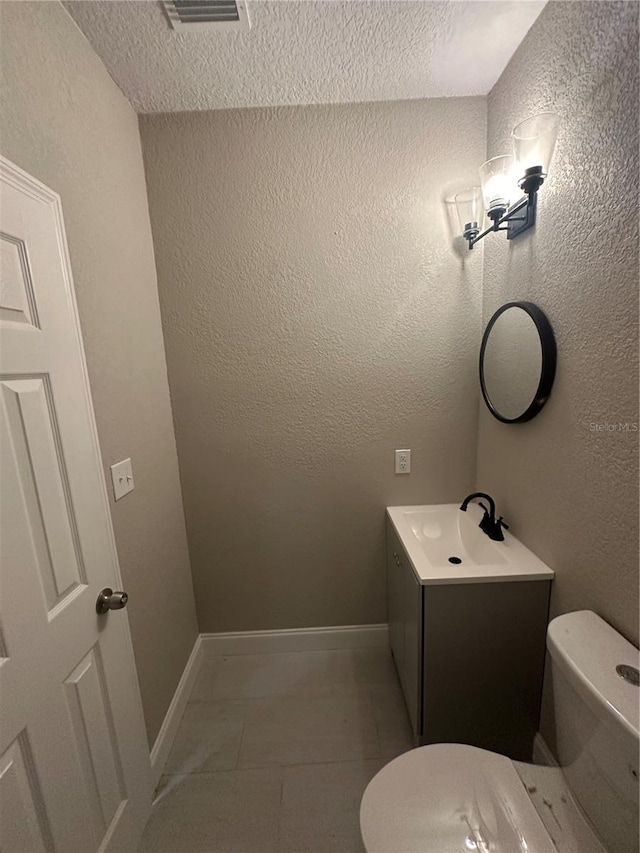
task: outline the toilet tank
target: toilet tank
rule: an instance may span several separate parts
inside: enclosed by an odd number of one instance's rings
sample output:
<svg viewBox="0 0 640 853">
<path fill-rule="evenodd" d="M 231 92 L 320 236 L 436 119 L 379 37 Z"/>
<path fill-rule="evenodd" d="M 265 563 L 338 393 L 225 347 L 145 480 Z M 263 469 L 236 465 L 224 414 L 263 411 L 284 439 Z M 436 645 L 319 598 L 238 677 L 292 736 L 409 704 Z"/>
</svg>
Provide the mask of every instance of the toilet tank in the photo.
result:
<svg viewBox="0 0 640 853">
<path fill-rule="evenodd" d="M 572 793 L 608 850 L 617 853 L 638 853 L 639 743 L 640 687 L 619 675 L 617 667 L 630 667 L 637 673 L 640 663 L 638 650 L 592 611 L 579 611 L 556 617 L 548 626 L 547 645 L 551 658 L 556 734 L 557 756 Z"/>
</svg>

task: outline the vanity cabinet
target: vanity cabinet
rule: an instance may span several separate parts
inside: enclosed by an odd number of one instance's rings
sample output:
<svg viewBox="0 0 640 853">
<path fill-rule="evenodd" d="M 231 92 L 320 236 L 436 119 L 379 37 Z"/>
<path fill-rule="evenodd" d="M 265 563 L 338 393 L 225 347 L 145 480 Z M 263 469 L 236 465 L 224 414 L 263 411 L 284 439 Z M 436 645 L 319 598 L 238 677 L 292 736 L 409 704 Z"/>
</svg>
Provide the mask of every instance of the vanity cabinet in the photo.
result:
<svg viewBox="0 0 640 853">
<path fill-rule="evenodd" d="M 422 699 L 419 687 L 419 679 L 415 676 L 422 670 L 422 601 L 421 586 L 395 532 L 391 531 L 387 538 L 387 577 L 389 641 L 401 684 L 414 733 L 418 731 L 421 724 L 421 707 Z"/>
<path fill-rule="evenodd" d="M 387 576 L 389 639 L 417 745 L 441 742 L 465 743 L 503 754 L 515 760 L 529 760 L 539 720 L 551 580 L 515 580 L 483 582 L 431 583 L 421 581 L 391 521 L 387 517 Z"/>
</svg>

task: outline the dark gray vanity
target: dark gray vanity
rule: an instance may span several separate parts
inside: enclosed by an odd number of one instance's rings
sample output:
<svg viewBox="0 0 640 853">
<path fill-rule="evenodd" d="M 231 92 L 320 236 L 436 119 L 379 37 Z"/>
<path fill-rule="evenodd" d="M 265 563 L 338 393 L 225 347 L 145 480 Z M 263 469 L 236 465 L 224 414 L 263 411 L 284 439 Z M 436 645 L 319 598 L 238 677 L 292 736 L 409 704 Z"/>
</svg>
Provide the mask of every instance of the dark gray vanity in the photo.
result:
<svg viewBox="0 0 640 853">
<path fill-rule="evenodd" d="M 553 572 L 510 534 L 505 534 L 505 542 L 491 542 L 477 527 L 479 509 L 471 507 L 469 513 L 460 513 L 457 504 L 428 507 L 396 507 L 387 509 L 387 555 L 389 636 L 417 745 L 441 742 L 465 743 L 502 753 L 516 760 L 530 760 L 534 735 L 538 730 L 550 590 Z M 454 556 L 460 563 L 448 562 Z"/>
</svg>

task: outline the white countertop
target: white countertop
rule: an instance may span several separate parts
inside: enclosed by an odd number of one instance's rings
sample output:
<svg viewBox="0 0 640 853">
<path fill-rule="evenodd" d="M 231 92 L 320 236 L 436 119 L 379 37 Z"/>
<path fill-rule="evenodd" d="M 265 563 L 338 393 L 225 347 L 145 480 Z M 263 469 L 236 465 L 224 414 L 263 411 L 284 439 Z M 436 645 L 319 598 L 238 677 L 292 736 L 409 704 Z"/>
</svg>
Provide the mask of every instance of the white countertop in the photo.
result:
<svg viewBox="0 0 640 853">
<path fill-rule="evenodd" d="M 474 501 L 465 513 L 461 512 L 458 504 L 387 507 L 387 514 L 409 558 L 418 581 L 422 585 L 476 583 L 515 581 L 552 580 L 555 572 L 510 533 L 504 530 L 504 542 L 495 542 L 477 527 L 484 512 Z M 463 561 L 457 565 L 449 563 L 447 556 L 455 556 Z"/>
</svg>

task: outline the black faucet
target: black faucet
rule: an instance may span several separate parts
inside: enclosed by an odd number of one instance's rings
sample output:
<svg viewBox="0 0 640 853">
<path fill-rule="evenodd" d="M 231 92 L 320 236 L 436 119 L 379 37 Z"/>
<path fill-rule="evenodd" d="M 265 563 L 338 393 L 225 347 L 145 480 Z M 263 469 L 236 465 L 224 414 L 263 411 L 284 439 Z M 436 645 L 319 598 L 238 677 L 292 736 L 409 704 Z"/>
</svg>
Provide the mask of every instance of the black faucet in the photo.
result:
<svg viewBox="0 0 640 853">
<path fill-rule="evenodd" d="M 504 535 L 501 528 L 508 529 L 508 525 L 504 522 L 502 515 L 496 520 L 495 513 L 495 501 L 490 495 L 480 492 L 470 494 L 466 497 L 460 507 L 460 510 L 466 512 L 469 502 L 476 498 L 483 498 L 489 503 L 489 509 L 480 501 L 478 502 L 484 511 L 483 517 L 479 525 L 480 529 L 494 541 L 504 541 Z"/>
</svg>

